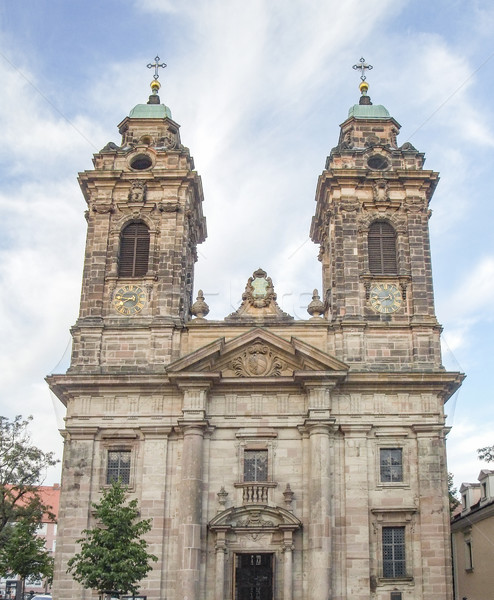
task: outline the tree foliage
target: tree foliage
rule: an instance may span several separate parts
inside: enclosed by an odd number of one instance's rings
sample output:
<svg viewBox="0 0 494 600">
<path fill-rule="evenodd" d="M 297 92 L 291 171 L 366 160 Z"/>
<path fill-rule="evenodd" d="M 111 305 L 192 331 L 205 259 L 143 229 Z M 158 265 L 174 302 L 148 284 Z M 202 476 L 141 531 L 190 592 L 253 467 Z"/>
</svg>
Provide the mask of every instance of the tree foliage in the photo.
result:
<svg viewBox="0 0 494 600">
<path fill-rule="evenodd" d="M 141 537 L 151 529 L 151 520 L 138 520 L 139 512 L 135 498 L 126 505 L 126 490 L 118 480 L 104 490 L 101 502 L 93 504 L 95 518 L 99 523 L 93 528 L 82 531 L 85 537 L 76 541 L 81 544 L 81 550 L 68 561 L 68 570 L 76 580 L 86 588 L 108 595 L 112 593 L 123 594 L 130 593 L 135 594 L 139 591 L 137 585 L 152 568 L 150 561 L 156 561 L 157 557 L 147 552 L 148 543 Z"/>
<path fill-rule="evenodd" d="M 494 462 L 494 444 L 493 446 L 489 446 L 477 449 L 478 457 L 479 459 L 488 462 Z"/>
<path fill-rule="evenodd" d="M 46 474 L 46 470 L 58 462 L 52 452 L 45 453 L 32 444 L 28 431 L 28 427 L 32 417 L 25 419 L 17 415 L 13 420 L 0 416 L 0 543 L 3 543 L 8 532 L 8 525 L 21 520 L 26 520 L 39 523 L 44 514 L 49 514 L 49 507 L 43 505 L 37 493 L 37 486 L 41 484 Z"/>
<path fill-rule="evenodd" d="M 453 473 L 448 473 L 448 489 L 449 503 L 450 513 L 453 513 L 455 509 L 459 506 L 460 502 L 457 496 L 458 491 L 456 487 L 454 487 Z"/>
<path fill-rule="evenodd" d="M 23 593 L 26 578 L 47 579 L 51 580 L 53 576 L 53 559 L 50 553 L 46 550 L 44 540 L 37 536 L 38 523 L 27 519 L 23 519 L 18 522 L 8 526 L 9 532 L 0 550 L 0 575 L 5 576 L 10 573 L 15 573 L 21 577 Z"/>
</svg>

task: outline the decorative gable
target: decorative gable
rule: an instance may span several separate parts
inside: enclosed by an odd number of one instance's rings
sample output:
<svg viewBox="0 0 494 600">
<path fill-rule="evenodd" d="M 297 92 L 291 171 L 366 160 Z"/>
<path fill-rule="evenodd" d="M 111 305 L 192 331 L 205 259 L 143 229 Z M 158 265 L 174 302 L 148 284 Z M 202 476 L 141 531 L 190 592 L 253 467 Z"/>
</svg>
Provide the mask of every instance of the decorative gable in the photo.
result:
<svg viewBox="0 0 494 600">
<path fill-rule="evenodd" d="M 345 378 L 348 370 L 347 364 L 293 337 L 289 341 L 261 328 L 256 328 L 229 341 L 222 338 L 168 365 L 167 372 L 170 378 L 180 379 L 193 377 L 197 379 L 202 375 L 208 378 L 223 379 L 241 378 L 250 380 L 264 378 L 274 379 L 325 378 L 340 380 Z"/>
<path fill-rule="evenodd" d="M 300 528 L 302 524 L 298 518 L 284 508 L 271 506 L 243 506 L 241 507 L 232 507 L 216 515 L 209 523 L 209 528 L 214 531 L 228 529 L 236 529 L 238 534 L 243 530 L 245 531 L 263 533 L 267 531 L 284 530 L 289 530 L 293 531 Z"/>
</svg>

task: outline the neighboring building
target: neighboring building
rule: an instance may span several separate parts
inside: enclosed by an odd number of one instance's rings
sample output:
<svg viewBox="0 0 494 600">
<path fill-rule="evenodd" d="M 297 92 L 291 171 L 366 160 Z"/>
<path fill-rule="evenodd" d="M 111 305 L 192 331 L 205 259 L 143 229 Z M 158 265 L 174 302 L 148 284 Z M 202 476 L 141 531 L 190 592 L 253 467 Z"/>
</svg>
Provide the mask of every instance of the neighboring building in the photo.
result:
<svg viewBox="0 0 494 600">
<path fill-rule="evenodd" d="M 54 519 L 49 518 L 47 514 L 44 517 L 38 535 L 44 539 L 46 548 L 50 552 L 54 552 L 56 548 L 57 525 L 60 499 L 60 484 L 55 484 L 52 486 L 38 486 L 38 494 L 42 502 L 45 506 L 50 507 L 50 510 L 54 517 Z"/>
<path fill-rule="evenodd" d="M 58 483 L 51 486 L 39 486 L 37 490 L 42 503 L 50 509 L 51 514 L 54 518 L 49 517 L 47 513 L 44 515 L 38 531 L 38 536 L 45 540 L 45 547 L 51 553 L 55 552 L 56 544 L 57 526 L 60 496 L 60 487 Z M 19 580 L 17 576 L 4 579 L 0 579 L 0 592 L 5 598 L 15 597 L 16 590 Z M 49 583 L 41 580 L 27 580 L 25 587 L 26 593 L 30 592 L 43 593 L 50 589 Z"/>
<path fill-rule="evenodd" d="M 451 523 L 454 578 L 455 600 L 485 600 L 493 597 L 494 577 L 493 570 L 494 548 L 494 470 L 482 470 L 478 477 L 478 483 L 463 483 L 460 488 L 461 500 L 461 506 L 453 517 Z"/>
<path fill-rule="evenodd" d="M 435 316 L 428 227 L 430 202 L 439 174 L 423 169 L 424 155 L 407 142 L 398 148 L 399 125 L 382 105 L 372 105 L 362 82 L 360 103 L 352 107 L 318 182 L 311 238 L 318 245 L 322 271 L 322 302 L 315 290 L 307 320 L 295 320 L 278 307 L 273 282 L 261 268 L 248 279 L 240 308 L 222 321 L 207 321 L 208 309 L 201 292 L 193 303 L 194 268 L 197 247 L 206 237 L 201 180 L 168 108 L 159 102 L 156 81 L 148 104 L 138 104 L 120 124 L 121 146 L 110 143 L 94 156 L 94 169 L 80 173 L 79 180 L 87 205 L 88 230 L 79 319 L 73 328 L 72 364 L 66 374 L 47 377 L 51 388 L 67 407 L 59 530 L 54 591 L 57 600 L 77 600 L 90 597 L 65 571 L 82 530 L 94 524 L 90 508 L 104 487 L 120 476 L 140 503 L 142 518 L 151 518 L 150 550 L 160 558 L 140 589 L 149 600 L 369 600 L 452 600 L 444 404 L 462 382 L 462 374 L 445 371 L 440 359 L 440 326 Z"/>
</svg>

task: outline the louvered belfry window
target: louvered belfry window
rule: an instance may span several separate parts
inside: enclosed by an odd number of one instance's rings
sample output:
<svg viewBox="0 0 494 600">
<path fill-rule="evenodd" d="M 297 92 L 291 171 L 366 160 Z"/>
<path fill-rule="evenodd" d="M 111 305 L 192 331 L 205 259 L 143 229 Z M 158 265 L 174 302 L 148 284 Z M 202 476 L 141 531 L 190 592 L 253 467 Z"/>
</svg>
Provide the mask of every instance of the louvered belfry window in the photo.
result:
<svg viewBox="0 0 494 600">
<path fill-rule="evenodd" d="M 128 225 L 124 228 L 121 234 L 119 262 L 119 276 L 124 277 L 137 277 L 145 275 L 148 270 L 150 239 L 149 228 L 144 223 L 136 222 Z"/>
<path fill-rule="evenodd" d="M 396 237 L 395 229 L 387 222 L 378 221 L 373 223 L 369 228 L 368 239 L 368 248 L 369 268 L 371 273 L 376 274 L 384 274 L 393 275 L 397 274 Z"/>
</svg>

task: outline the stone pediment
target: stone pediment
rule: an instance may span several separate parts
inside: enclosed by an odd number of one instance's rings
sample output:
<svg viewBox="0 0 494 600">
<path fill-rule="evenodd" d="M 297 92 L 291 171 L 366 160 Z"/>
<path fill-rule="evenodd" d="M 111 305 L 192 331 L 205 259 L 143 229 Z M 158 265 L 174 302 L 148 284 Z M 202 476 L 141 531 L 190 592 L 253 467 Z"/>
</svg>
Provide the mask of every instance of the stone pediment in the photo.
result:
<svg viewBox="0 0 494 600">
<path fill-rule="evenodd" d="M 348 365 L 294 337 L 287 340 L 261 328 L 256 328 L 229 341 L 222 338 L 170 364 L 167 371 L 171 378 L 210 376 L 221 379 L 234 378 L 252 379 L 265 378 L 301 378 L 314 377 L 344 379 L 348 370 Z"/>
<path fill-rule="evenodd" d="M 233 507 L 219 513 L 210 521 L 209 526 L 210 530 L 229 529 L 243 530 L 251 532 L 265 532 L 280 529 L 284 530 L 288 529 L 295 530 L 301 527 L 301 521 L 290 512 L 280 507 L 273 507 L 265 505 L 259 506 L 260 505 L 252 506 Z"/>
</svg>

